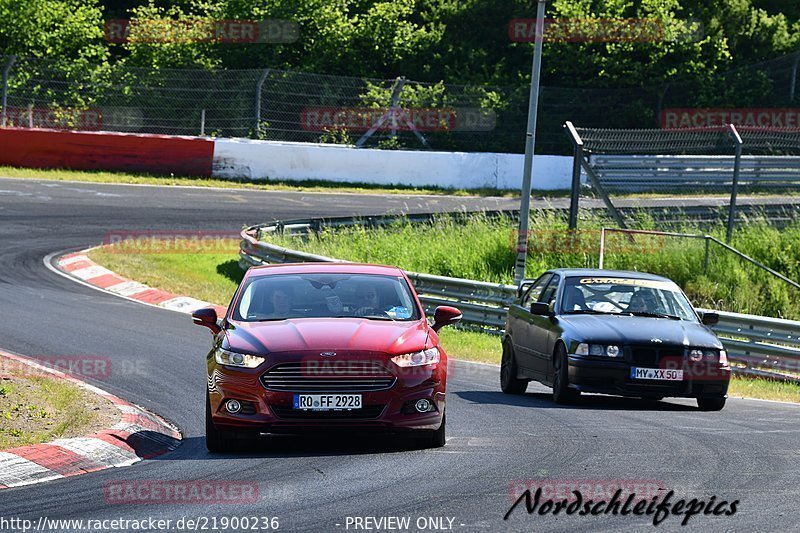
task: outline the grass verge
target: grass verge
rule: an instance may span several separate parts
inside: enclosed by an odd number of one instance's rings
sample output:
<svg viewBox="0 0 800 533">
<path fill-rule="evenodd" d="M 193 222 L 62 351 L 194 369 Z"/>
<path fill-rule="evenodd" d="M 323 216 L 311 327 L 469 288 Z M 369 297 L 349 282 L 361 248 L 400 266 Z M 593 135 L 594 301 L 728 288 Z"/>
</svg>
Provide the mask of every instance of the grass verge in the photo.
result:
<svg viewBox="0 0 800 533">
<path fill-rule="evenodd" d="M 88 253 L 93 260 L 125 277 L 146 283 L 151 286 L 179 294 L 188 295 L 221 305 L 227 305 L 242 276 L 237 263 L 237 249 L 204 254 L 184 253 L 173 253 L 175 246 L 172 242 L 167 253 L 122 254 L 111 251 L 107 248 L 99 248 Z M 501 346 L 498 337 L 482 333 L 448 328 L 441 331 L 442 344 L 451 358 L 499 365 L 501 354 Z M 800 403 L 800 386 L 773 382 L 767 380 L 735 377 L 731 383 L 730 396 L 787 401 Z"/>
<path fill-rule="evenodd" d="M 109 427 L 117 421 L 118 413 L 111 403 L 99 396 L 84 390 L 69 382 L 39 373 L 24 365 L 3 360 L 3 372 L 0 376 L 0 450 L 27 445 L 47 442 L 55 439 L 80 436 Z"/>
<path fill-rule="evenodd" d="M 488 196 L 511 197 L 519 196 L 518 192 L 514 191 L 486 188 L 482 189 L 460 189 L 429 187 L 420 188 L 411 186 L 368 184 L 349 182 L 332 182 L 320 180 L 234 180 L 199 177 L 159 176 L 135 173 L 17 168 L 0 166 L 0 177 L 38 179 L 57 181 L 74 181 L 95 183 L 153 185 L 164 186 L 186 186 L 275 191 L 328 192 L 364 194 L 433 195 L 464 196 Z M 536 194 L 545 194 L 549 196 L 568 196 L 568 191 L 536 191 Z"/>
</svg>

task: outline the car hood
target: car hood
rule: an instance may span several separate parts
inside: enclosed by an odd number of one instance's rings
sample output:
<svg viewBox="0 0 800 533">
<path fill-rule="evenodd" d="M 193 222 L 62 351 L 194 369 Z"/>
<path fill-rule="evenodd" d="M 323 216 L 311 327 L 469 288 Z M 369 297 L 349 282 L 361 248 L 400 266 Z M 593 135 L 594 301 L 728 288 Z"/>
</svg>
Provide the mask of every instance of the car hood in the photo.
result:
<svg viewBox="0 0 800 533">
<path fill-rule="evenodd" d="M 558 318 L 572 331 L 573 340 L 577 341 L 614 343 L 632 345 L 671 345 L 692 346 L 721 349 L 722 345 L 718 338 L 704 325 L 688 321 L 625 315 L 569 315 Z M 651 339 L 660 339 L 662 343 L 656 343 Z"/>
<path fill-rule="evenodd" d="M 239 352 L 265 355 L 269 353 L 293 351 L 321 351 L 380 352 L 395 355 L 424 349 L 428 336 L 429 326 L 425 320 L 397 322 L 362 319 L 358 318 L 306 318 L 265 322 L 233 322 L 225 334 L 224 348 Z"/>
</svg>

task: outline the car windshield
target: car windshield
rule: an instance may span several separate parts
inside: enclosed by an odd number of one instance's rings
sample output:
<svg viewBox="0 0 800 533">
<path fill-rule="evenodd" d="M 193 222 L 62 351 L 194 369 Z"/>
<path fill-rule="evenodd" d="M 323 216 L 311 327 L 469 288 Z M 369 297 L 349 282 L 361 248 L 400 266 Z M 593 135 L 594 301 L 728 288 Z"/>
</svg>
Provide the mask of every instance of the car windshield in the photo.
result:
<svg viewBox="0 0 800 533">
<path fill-rule="evenodd" d="M 620 277 L 571 277 L 566 279 L 561 304 L 561 314 L 600 314 L 629 314 L 641 316 L 663 317 L 697 322 L 697 318 L 690 303 L 676 284 L 668 281 Z"/>
<path fill-rule="evenodd" d="M 242 289 L 233 316 L 235 320 L 251 322 L 320 317 L 357 317 L 376 320 L 408 321 L 420 319 L 420 313 L 405 278 L 397 276 L 358 274 L 317 274 L 282 274 L 251 277 Z"/>
</svg>

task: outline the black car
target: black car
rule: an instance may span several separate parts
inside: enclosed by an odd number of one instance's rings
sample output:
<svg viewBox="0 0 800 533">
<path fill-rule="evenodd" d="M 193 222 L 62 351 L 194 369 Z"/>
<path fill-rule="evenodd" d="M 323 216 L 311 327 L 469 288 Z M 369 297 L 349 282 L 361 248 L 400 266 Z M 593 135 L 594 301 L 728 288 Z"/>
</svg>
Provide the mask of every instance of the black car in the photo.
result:
<svg viewBox="0 0 800 533">
<path fill-rule="evenodd" d="M 546 272 L 536 280 L 527 280 L 520 285 L 517 299 L 509 308 L 504 336 L 501 369 L 501 388 L 507 394 L 523 394 L 532 379 L 553 388 L 554 401 L 562 404 L 574 402 L 584 392 L 640 397 L 657 401 L 665 397 L 696 397 L 700 410 L 721 410 L 725 404 L 730 377 L 730 368 L 723 345 L 708 326 L 717 323 L 719 316 L 712 313 L 698 314 L 676 283 L 663 277 L 637 272 L 585 269 L 554 269 Z"/>
</svg>

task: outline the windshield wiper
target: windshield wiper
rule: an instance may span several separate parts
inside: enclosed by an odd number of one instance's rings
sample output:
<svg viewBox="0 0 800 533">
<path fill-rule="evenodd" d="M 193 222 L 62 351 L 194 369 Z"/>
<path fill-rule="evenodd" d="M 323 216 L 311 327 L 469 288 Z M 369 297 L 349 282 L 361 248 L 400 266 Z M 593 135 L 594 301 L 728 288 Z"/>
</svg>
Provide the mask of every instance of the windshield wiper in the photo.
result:
<svg viewBox="0 0 800 533">
<path fill-rule="evenodd" d="M 566 311 L 561 314 L 563 315 L 574 314 L 597 314 L 608 315 L 619 314 L 613 312 L 593 310 L 591 309 L 583 309 L 579 310 Z"/>
<path fill-rule="evenodd" d="M 649 317 L 662 318 L 666 318 L 674 320 L 682 320 L 682 318 L 678 316 L 664 313 L 646 312 L 638 312 L 640 311 L 632 312 L 627 312 L 627 311 L 623 314 L 629 314 L 635 316 Z"/>
</svg>

